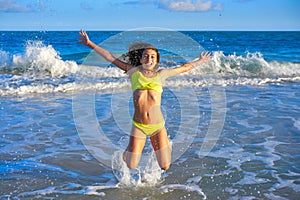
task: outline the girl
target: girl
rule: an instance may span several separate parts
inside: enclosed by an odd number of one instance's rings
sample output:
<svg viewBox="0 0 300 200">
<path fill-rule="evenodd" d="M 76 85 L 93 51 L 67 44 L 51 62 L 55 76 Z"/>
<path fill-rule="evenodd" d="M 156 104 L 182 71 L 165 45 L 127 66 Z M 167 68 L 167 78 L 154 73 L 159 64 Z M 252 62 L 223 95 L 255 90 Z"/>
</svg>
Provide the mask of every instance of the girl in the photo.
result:
<svg viewBox="0 0 300 200">
<path fill-rule="evenodd" d="M 143 43 L 136 43 L 130 46 L 127 54 L 129 62 L 128 63 L 116 58 L 108 51 L 92 42 L 85 31 L 81 30 L 79 33 L 80 44 L 84 44 L 92 49 L 109 62 L 110 62 L 128 74 L 131 81 L 131 85 L 133 93 L 134 113 L 133 117 L 129 143 L 123 155 L 123 158 L 129 168 L 136 168 L 140 160 L 147 136 L 149 136 L 152 145 L 155 152 L 158 163 L 161 169 L 165 170 L 169 169 L 171 161 L 171 153 L 172 149 L 168 138 L 163 115 L 160 107 L 164 81 L 168 78 L 188 71 L 206 62 L 210 59 L 210 52 L 201 53 L 200 58 L 192 62 L 188 62 L 178 67 L 157 70 L 160 59 L 160 55 L 157 49 L 149 44 Z"/>
</svg>

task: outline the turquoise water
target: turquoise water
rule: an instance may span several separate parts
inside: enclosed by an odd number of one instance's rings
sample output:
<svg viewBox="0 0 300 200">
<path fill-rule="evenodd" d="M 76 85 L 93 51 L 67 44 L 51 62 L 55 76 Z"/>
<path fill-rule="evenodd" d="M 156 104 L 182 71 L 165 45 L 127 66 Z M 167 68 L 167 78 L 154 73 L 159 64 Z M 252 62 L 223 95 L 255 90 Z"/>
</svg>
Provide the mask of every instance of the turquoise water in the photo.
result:
<svg viewBox="0 0 300 200">
<path fill-rule="evenodd" d="M 101 59 L 87 48 L 77 44 L 77 32 L 1 32 L 0 49 L 0 107 L 1 111 L 0 126 L 0 199 L 32 199 L 36 198 L 73 199 L 297 199 L 300 193 L 300 165 L 299 161 L 300 125 L 300 48 L 300 32 L 167 32 L 147 32 L 143 31 L 122 32 L 110 31 L 89 32 L 90 38 L 119 56 L 126 52 L 127 45 L 136 40 L 147 40 L 160 48 L 162 58 L 160 67 L 171 67 L 196 58 L 200 51 L 207 50 L 214 52 L 210 62 L 184 75 L 168 80 L 164 89 L 162 107 L 168 132 L 173 144 L 172 165 L 166 173 L 158 169 L 148 141 L 139 168 L 129 175 L 119 162 L 118 153 L 122 151 L 127 144 L 132 112 L 132 101 L 129 83 L 125 74 Z"/>
</svg>

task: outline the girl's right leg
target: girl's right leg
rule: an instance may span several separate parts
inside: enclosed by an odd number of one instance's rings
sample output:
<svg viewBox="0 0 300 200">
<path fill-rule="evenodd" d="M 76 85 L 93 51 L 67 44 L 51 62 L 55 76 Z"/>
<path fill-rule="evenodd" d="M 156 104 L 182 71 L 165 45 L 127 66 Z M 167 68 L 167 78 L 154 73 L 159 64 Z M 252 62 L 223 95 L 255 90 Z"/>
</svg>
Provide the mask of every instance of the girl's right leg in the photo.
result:
<svg viewBox="0 0 300 200">
<path fill-rule="evenodd" d="M 123 158 L 126 163 L 128 167 L 128 168 L 133 169 L 137 167 L 139 163 L 146 140 L 146 135 L 139 129 L 132 125 L 130 140 L 128 145 L 124 153 L 123 154 Z"/>
</svg>

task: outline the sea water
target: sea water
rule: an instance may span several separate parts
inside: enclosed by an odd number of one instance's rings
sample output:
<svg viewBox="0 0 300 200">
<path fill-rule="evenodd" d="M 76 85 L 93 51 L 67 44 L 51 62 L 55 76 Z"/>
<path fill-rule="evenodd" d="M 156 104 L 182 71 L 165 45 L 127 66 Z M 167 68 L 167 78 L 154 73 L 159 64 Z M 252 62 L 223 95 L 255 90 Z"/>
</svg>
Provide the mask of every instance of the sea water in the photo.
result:
<svg viewBox="0 0 300 200">
<path fill-rule="evenodd" d="M 148 138 L 139 168 L 130 171 L 122 161 L 122 153 L 128 143 L 133 107 L 130 84 L 126 74 L 101 58 L 87 47 L 76 44 L 79 33 L 70 31 L 44 32 L 2 31 L 0 42 L 0 173 L 0 195 L 1 199 L 148 199 L 298 199 L 300 194 L 300 164 L 299 160 L 300 126 L 300 32 L 231 32 L 193 31 L 178 32 L 170 31 L 152 31 L 143 29 L 136 31 L 88 31 L 90 37 L 95 43 L 100 44 L 120 58 L 127 50 L 127 46 L 134 41 L 145 41 L 159 47 L 161 54 L 160 68 L 173 67 L 195 59 L 205 50 L 212 52 L 211 61 L 187 73 L 166 81 L 163 94 L 162 110 L 166 120 L 166 126 L 173 148 L 171 168 L 167 171 L 160 170 Z"/>
</svg>

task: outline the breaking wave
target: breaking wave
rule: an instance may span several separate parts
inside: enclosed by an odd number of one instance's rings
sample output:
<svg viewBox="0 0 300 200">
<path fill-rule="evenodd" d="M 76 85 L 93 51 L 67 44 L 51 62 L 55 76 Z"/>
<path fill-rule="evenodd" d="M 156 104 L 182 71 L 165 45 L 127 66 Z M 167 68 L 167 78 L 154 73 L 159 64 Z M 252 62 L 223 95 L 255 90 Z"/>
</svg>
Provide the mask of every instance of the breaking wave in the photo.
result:
<svg viewBox="0 0 300 200">
<path fill-rule="evenodd" d="M 0 96 L 13 95 L 19 95 L 36 93 L 69 92 L 88 90 L 96 90 L 100 92 L 109 92 L 109 90 L 117 88 L 128 88 L 129 84 L 127 77 L 122 71 L 106 62 L 94 53 L 79 53 L 72 55 L 67 55 L 63 57 L 72 60 L 65 60 L 60 55 L 51 45 L 45 46 L 42 41 L 28 41 L 24 54 L 11 54 L 0 50 Z M 216 86 L 250 85 L 281 84 L 287 82 L 300 82 L 300 63 L 272 61 L 266 61 L 260 52 L 249 52 L 244 55 L 235 55 L 237 54 L 226 55 L 221 51 L 213 52 L 211 60 L 207 63 L 200 66 L 187 73 L 171 79 L 166 82 L 166 87 L 183 87 L 188 86 L 203 87 Z M 173 60 L 169 55 L 162 56 L 161 68 L 166 68 L 182 64 L 177 62 L 175 57 Z M 90 57 L 88 61 L 84 62 L 86 57 Z"/>
</svg>

